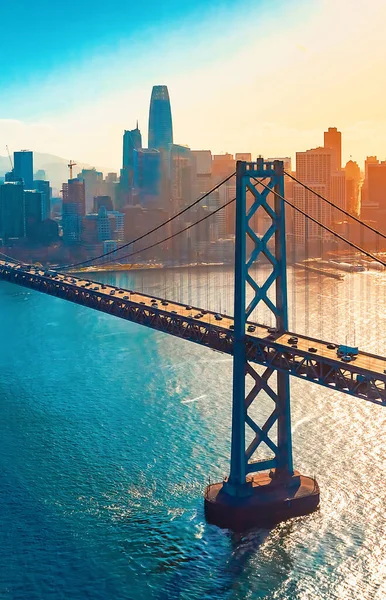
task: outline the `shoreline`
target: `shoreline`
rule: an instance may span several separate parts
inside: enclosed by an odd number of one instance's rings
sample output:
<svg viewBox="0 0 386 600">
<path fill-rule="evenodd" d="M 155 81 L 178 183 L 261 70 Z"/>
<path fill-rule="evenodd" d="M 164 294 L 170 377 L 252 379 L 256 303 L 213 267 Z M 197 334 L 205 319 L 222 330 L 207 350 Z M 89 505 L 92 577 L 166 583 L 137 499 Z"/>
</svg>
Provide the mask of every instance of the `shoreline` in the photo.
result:
<svg viewBox="0 0 386 600">
<path fill-rule="evenodd" d="M 219 267 L 232 267 L 232 264 L 224 263 L 187 263 L 189 264 L 173 265 L 165 265 L 161 264 L 147 265 L 136 264 L 116 265 L 109 265 L 105 267 L 95 267 L 69 270 L 68 273 L 79 274 L 107 273 L 120 272 L 142 271 L 147 270 L 167 270 L 176 269 L 199 268 L 208 267 L 212 268 Z"/>
</svg>

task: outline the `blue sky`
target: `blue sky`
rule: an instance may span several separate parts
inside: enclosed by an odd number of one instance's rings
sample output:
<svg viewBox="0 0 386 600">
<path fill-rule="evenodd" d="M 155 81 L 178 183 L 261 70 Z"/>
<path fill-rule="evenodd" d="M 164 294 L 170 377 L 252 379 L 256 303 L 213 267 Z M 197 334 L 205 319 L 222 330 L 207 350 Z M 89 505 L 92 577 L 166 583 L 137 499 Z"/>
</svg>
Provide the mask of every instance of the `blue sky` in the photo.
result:
<svg viewBox="0 0 386 600">
<path fill-rule="evenodd" d="M 249 152 L 271 156 L 284 156 L 319 145 L 325 128 L 335 125 L 343 131 L 343 155 L 362 161 L 367 154 L 376 154 L 385 159 L 386 119 L 384 112 L 386 47 L 383 41 L 386 24 L 386 1 L 372 0 L 370 12 L 367 0 L 221 0 L 169 0 L 123 1 L 79 0 L 71 4 L 46 0 L 18 0 L 18 4 L 3 2 L 1 9 L 0 70 L 2 89 L 0 96 L 0 139 L 12 149 L 29 148 L 116 169 L 120 167 L 122 131 L 135 126 L 137 117 L 146 143 L 148 111 L 152 84 L 167 84 L 171 98 L 175 141 L 197 149 L 210 149 L 214 152 Z"/>
<path fill-rule="evenodd" d="M 15 83 L 21 83 L 27 72 L 43 76 L 53 69 L 82 60 L 89 53 L 95 54 L 103 47 L 111 50 L 126 42 L 139 39 L 148 28 L 170 29 L 181 20 L 204 18 L 210 4 L 212 10 L 225 6 L 231 10 L 241 3 L 231 0 L 223 2 L 213 0 L 209 3 L 204 0 L 169 0 L 162 2 L 158 0 L 147 0 L 143 2 L 119 0 L 79 0 L 75 2 L 56 2 L 52 0 L 18 0 L 17 8 L 13 2 L 3 2 L 1 9 L 2 30 L 1 41 L 1 69 L 3 77 Z"/>
</svg>

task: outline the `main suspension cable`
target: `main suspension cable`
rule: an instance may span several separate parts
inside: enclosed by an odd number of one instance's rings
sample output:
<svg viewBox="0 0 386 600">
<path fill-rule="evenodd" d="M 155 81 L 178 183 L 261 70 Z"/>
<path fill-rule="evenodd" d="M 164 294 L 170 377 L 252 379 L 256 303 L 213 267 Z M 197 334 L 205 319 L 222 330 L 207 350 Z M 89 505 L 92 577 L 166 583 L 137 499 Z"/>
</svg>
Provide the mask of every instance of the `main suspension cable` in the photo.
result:
<svg viewBox="0 0 386 600">
<path fill-rule="evenodd" d="M 383 261 L 375 255 L 369 252 L 358 246 L 354 243 L 348 240 L 341 235 L 336 232 L 313 217 L 307 214 L 301 209 L 286 199 L 280 194 L 271 188 L 255 178 L 253 178 L 256 182 L 256 184 L 261 184 L 265 188 L 274 193 L 277 197 L 281 199 L 287 204 L 304 216 L 327 231 L 331 234 L 355 249 L 359 252 L 364 254 L 368 257 L 377 262 L 386 268 L 386 262 Z"/>
<path fill-rule="evenodd" d="M 141 240 L 165 226 L 195 206 L 232 178 L 236 173 L 234 172 L 228 176 L 198 199 L 174 215 L 155 227 L 138 237 L 120 246 L 113 250 L 111 250 L 100 255 L 83 261 L 58 267 L 54 270 L 60 270 L 72 268 L 88 264 L 105 257 L 118 252 L 118 251 L 127 247 Z"/>
<path fill-rule="evenodd" d="M 155 247 L 162 243 L 166 242 L 197 225 L 219 212 L 219 211 L 225 209 L 229 205 L 237 199 L 233 198 L 223 205 L 200 219 L 177 232 L 174 233 L 165 238 L 146 247 L 123 256 L 119 259 L 127 258 L 146 251 Z"/>
<path fill-rule="evenodd" d="M 386 239 L 386 234 L 384 234 L 370 225 L 361 221 L 359 218 L 349 213 L 349 212 L 335 204 L 331 201 L 326 198 L 304 183 L 299 180 L 288 172 L 284 171 L 284 174 L 300 185 L 304 188 L 309 191 L 328 204 L 332 207 L 338 210 L 358 223 L 362 225 L 383 238 Z"/>
</svg>

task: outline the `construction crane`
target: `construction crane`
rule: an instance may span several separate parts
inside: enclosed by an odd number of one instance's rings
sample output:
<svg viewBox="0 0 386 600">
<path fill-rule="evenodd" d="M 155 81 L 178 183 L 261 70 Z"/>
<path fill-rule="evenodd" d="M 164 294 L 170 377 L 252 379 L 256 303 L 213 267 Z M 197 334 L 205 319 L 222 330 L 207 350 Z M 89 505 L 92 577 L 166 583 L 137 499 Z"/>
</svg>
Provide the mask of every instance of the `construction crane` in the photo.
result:
<svg viewBox="0 0 386 600">
<path fill-rule="evenodd" d="M 70 161 L 68 165 L 69 170 L 70 168 L 70 179 L 74 178 L 73 177 L 73 167 L 76 166 L 76 163 L 71 160 Z"/>
<path fill-rule="evenodd" d="M 11 166 L 11 167 L 12 172 L 14 168 L 13 164 L 9 150 L 8 145 L 6 145 L 6 148 L 8 156 Z"/>
</svg>

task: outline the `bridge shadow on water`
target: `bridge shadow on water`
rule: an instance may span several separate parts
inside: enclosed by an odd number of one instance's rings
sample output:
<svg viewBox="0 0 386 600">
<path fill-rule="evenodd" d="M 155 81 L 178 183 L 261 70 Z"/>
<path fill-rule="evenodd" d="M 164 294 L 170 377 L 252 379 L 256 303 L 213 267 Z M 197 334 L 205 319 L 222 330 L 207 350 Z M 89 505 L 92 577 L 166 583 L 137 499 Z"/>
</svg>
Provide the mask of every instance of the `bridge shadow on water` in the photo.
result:
<svg viewBox="0 0 386 600">
<path fill-rule="evenodd" d="M 157 600 L 201 599 L 214 600 L 227 599 L 232 600 L 248 598 L 273 598 L 276 591 L 288 582 L 290 573 L 293 569 L 293 561 L 288 552 L 286 545 L 293 528 L 293 523 L 288 522 L 271 529 L 256 529 L 240 534 L 205 524 L 202 537 L 191 548 L 190 555 L 178 563 L 178 567 L 160 594 L 156 596 Z"/>
</svg>

